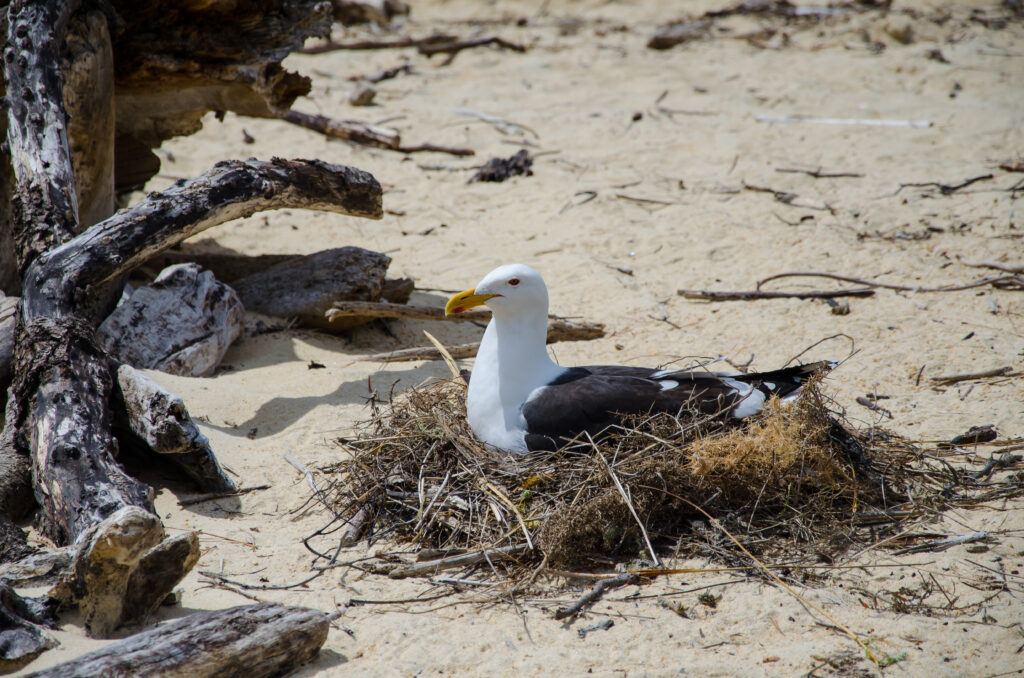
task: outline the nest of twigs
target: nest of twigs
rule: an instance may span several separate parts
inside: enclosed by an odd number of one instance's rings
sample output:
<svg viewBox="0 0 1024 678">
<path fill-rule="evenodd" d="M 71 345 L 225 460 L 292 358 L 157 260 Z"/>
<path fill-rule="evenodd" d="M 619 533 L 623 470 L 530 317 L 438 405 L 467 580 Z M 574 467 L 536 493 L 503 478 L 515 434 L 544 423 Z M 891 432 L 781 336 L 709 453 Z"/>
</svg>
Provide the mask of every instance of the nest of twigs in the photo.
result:
<svg viewBox="0 0 1024 678">
<path fill-rule="evenodd" d="M 465 384 L 453 379 L 410 391 L 375 408 L 356 438 L 339 440 L 349 457 L 326 471 L 332 481 L 324 498 L 342 523 L 357 518 L 365 536 L 372 540 L 386 536 L 430 549 L 477 549 L 519 545 L 532 546 L 525 558 L 545 558 L 552 567 L 590 567 L 616 562 L 653 559 L 653 553 L 711 557 L 730 564 L 748 564 L 736 541 L 753 553 L 826 560 L 856 542 L 868 522 L 874 531 L 893 514 L 886 498 L 907 496 L 908 484 L 917 484 L 916 516 L 927 507 L 925 485 L 937 491 L 945 472 L 939 463 L 928 467 L 935 473 L 907 470 L 923 457 L 914 447 L 883 434 L 856 432 L 831 409 L 816 379 L 806 384 L 801 398 L 790 404 L 770 402 L 761 415 L 741 421 L 689 413 L 636 418 L 597 441 L 578 440 L 555 452 L 507 455 L 484 448 L 473 436 L 465 417 Z"/>
</svg>

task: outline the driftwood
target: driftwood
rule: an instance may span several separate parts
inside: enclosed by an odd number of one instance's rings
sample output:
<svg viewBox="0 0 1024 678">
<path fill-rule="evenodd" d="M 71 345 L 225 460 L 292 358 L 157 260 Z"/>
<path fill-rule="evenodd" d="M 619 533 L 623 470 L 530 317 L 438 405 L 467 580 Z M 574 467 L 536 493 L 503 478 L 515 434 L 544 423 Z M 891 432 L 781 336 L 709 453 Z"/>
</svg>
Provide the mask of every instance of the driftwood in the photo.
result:
<svg viewBox="0 0 1024 678">
<path fill-rule="evenodd" d="M 401 139 L 399 132 L 395 129 L 354 121 L 337 120 L 319 115 L 303 113 L 298 111 L 290 110 L 282 117 L 286 121 L 318 132 L 328 136 L 345 140 L 355 143 L 393 149 L 400 147 Z"/>
<path fill-rule="evenodd" d="M 245 311 L 236 291 L 215 279 L 211 272 L 201 270 L 196 264 L 181 264 L 164 270 L 153 283 L 134 291 L 129 298 L 123 300 L 97 329 L 97 342 L 114 359 L 138 368 L 154 369 L 176 375 L 195 377 L 210 375 L 242 331 Z"/>
<path fill-rule="evenodd" d="M 57 642 L 46 633 L 43 629 L 53 627 L 55 621 L 53 611 L 45 602 L 19 596 L 7 583 L 0 581 L 0 673 L 7 673 L 17 670 L 34 659 L 45 650 L 55 646 Z"/>
<path fill-rule="evenodd" d="M 743 301 L 765 299 L 794 298 L 799 299 L 812 299 L 819 298 L 830 299 L 836 297 L 866 297 L 875 295 L 874 290 L 869 288 L 857 288 L 848 290 L 818 291 L 777 292 L 769 291 L 718 291 L 677 289 L 677 294 L 688 299 L 698 299 L 716 302 L 727 301 Z"/>
<path fill-rule="evenodd" d="M 443 308 L 392 303 L 355 301 L 338 301 L 325 314 L 329 321 L 334 321 L 343 318 L 397 318 L 421 320 L 433 320 L 459 322 L 473 321 L 478 322 L 489 322 L 491 315 L 489 311 L 469 311 L 456 315 L 446 316 Z"/>
<path fill-rule="evenodd" d="M 378 300 L 382 294 L 387 268 L 391 260 L 387 255 L 356 247 L 342 247 L 291 259 L 266 270 L 235 281 L 232 285 L 237 292 L 247 310 L 279 317 L 296 317 L 304 325 L 333 331 L 347 329 L 367 321 L 364 319 L 345 319 L 332 322 L 325 315 L 335 300 Z"/>
<path fill-rule="evenodd" d="M 15 330 L 16 324 L 15 317 L 17 306 L 20 300 L 18 297 L 6 297 L 0 296 L 0 408 L 5 401 L 5 396 L 10 376 L 10 367 L 13 355 Z"/>
<path fill-rule="evenodd" d="M 264 272 L 286 262 L 295 262 L 302 255 L 284 254 L 247 255 L 235 253 L 203 253 L 174 250 L 167 250 L 151 258 L 136 270 L 146 272 L 154 277 L 156 272 L 170 266 L 182 263 L 195 263 L 213 273 L 217 280 L 232 285 L 242 279 L 255 274 Z M 385 279 L 381 286 L 380 296 L 389 301 L 400 304 L 407 302 L 414 289 L 414 280 L 407 278 Z"/>
<path fill-rule="evenodd" d="M 139 371 L 128 365 L 122 365 L 117 368 L 114 392 L 119 412 L 124 412 L 124 421 L 115 420 L 115 424 L 127 430 L 120 438 L 123 446 L 128 431 L 146 448 L 163 456 L 192 478 L 199 489 L 211 492 L 233 492 L 237 489 L 221 468 L 206 438 L 189 415 L 181 399 Z"/>
<path fill-rule="evenodd" d="M 67 577 L 70 571 L 74 550 L 71 546 L 42 551 L 27 556 L 15 562 L 11 562 L 0 566 L 0 581 L 7 583 L 18 588 L 25 587 L 50 585 L 56 583 L 59 579 Z"/>
<path fill-rule="evenodd" d="M 477 551 L 433 560 L 428 560 L 411 564 L 391 570 L 388 574 L 389 578 L 397 579 L 418 576 L 428 576 L 442 570 L 456 568 L 483 562 L 489 559 L 512 558 L 527 551 L 528 547 L 524 545 L 515 545 L 481 551 Z"/>
<path fill-rule="evenodd" d="M 35 678 L 82 678 L 100 676 L 111 678 L 159 677 L 164 678 L 213 678 L 219 676 L 241 676 L 259 678 L 281 675 L 314 657 L 326 639 L 330 624 L 328 616 L 320 611 L 269 603 L 261 603 L 215 611 L 199 612 L 144 631 L 49 669 L 31 675 Z"/>
</svg>

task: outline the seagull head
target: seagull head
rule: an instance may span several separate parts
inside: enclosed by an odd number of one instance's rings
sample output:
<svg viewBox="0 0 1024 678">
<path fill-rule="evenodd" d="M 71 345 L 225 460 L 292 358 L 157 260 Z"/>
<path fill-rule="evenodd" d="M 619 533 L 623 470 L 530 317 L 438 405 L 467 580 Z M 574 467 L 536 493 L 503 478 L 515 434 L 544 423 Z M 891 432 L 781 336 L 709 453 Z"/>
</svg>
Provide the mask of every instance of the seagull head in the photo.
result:
<svg viewBox="0 0 1024 678">
<path fill-rule="evenodd" d="M 446 315 L 458 314 L 476 306 L 487 305 L 496 317 L 515 316 L 523 314 L 538 315 L 546 320 L 548 309 L 548 295 L 546 285 L 538 272 L 528 266 L 521 264 L 511 264 L 498 267 L 489 273 L 473 288 L 455 295 L 447 302 L 445 309 Z"/>
</svg>

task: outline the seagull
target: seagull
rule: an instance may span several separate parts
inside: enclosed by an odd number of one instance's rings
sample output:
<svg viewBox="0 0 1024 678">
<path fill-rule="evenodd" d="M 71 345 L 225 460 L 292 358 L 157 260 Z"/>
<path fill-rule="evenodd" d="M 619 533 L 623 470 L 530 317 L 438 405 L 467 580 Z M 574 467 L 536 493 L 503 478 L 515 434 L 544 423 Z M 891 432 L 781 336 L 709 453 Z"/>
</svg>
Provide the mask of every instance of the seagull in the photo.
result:
<svg viewBox="0 0 1024 678">
<path fill-rule="evenodd" d="M 493 312 L 481 342 L 469 383 L 466 403 L 468 422 L 476 437 L 490 448 L 511 453 L 554 450 L 583 433 L 595 438 L 622 421 L 623 416 L 659 413 L 680 414 L 683 410 L 743 419 L 761 411 L 770 395 L 790 400 L 796 397 L 803 383 L 816 372 L 831 370 L 838 363 L 824 361 L 762 373 L 736 374 L 623 366 L 560 367 L 549 358 L 546 348 L 549 299 L 546 285 L 538 272 L 523 264 L 507 264 L 492 270 L 473 288 L 452 296 L 445 306 L 446 315 L 454 315 L 484 304 Z"/>
</svg>

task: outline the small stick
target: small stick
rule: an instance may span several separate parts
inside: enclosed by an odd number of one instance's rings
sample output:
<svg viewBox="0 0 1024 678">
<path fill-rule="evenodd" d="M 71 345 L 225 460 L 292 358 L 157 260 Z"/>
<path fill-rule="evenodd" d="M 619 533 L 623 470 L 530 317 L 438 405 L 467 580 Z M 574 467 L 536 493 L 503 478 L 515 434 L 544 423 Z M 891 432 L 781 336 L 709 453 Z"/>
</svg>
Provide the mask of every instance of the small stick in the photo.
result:
<svg viewBox="0 0 1024 678">
<path fill-rule="evenodd" d="M 966 266 L 978 268 L 989 268 L 1003 271 L 1009 273 L 1024 273 L 1024 262 L 1018 263 L 1005 263 L 990 261 L 971 262 L 960 260 L 960 263 Z"/>
<path fill-rule="evenodd" d="M 895 555 L 899 555 L 929 551 L 943 551 L 953 546 L 979 541 L 986 540 L 989 538 L 989 533 L 981 531 L 938 540 L 934 540 L 921 544 L 905 548 L 894 552 Z"/>
<path fill-rule="evenodd" d="M 264 484 L 260 485 L 240 488 L 234 491 L 209 493 L 185 499 L 179 500 L 179 505 L 184 507 L 219 499 L 240 495 L 255 491 L 268 489 L 270 485 Z"/>
<path fill-rule="evenodd" d="M 362 532 L 370 513 L 369 509 L 364 506 L 350 519 L 348 525 L 340 538 L 340 542 L 342 546 L 351 546 L 358 542 Z"/>
<path fill-rule="evenodd" d="M 588 627 L 582 628 L 577 631 L 579 638 L 584 639 L 591 632 L 599 630 L 610 630 L 614 625 L 614 621 L 610 618 L 608 618 L 603 621 Z"/>
<path fill-rule="evenodd" d="M 639 575 L 632 573 L 624 573 L 614 577 L 597 581 L 591 589 L 585 593 L 571 606 L 558 609 L 554 614 L 554 618 L 559 620 L 578 615 L 583 609 L 597 601 L 603 594 L 607 590 L 639 582 Z"/>
<path fill-rule="evenodd" d="M 893 418 L 892 413 L 888 410 L 879 406 L 879 405 L 864 397 L 857 397 L 855 402 L 873 411 L 878 412 L 891 419 Z"/>
<path fill-rule="evenodd" d="M 600 452 L 595 443 L 591 440 L 595 453 L 601 460 L 614 483 L 623 500 L 637 524 L 641 532 L 653 562 L 656 567 L 660 566 L 661 564 L 651 543 L 646 528 L 638 516 L 632 504 L 630 497 L 625 490 L 614 472 L 610 464 Z"/>
<path fill-rule="evenodd" d="M 979 372 L 971 373 L 949 375 L 945 376 L 931 377 L 930 381 L 942 384 L 950 384 L 964 381 L 1003 376 L 1013 372 L 1012 366 L 1004 366 Z"/>
<path fill-rule="evenodd" d="M 417 45 L 417 50 L 420 54 L 428 56 L 440 53 L 446 53 L 453 56 L 464 49 L 490 45 L 495 45 L 499 47 L 521 53 L 526 53 L 526 48 L 520 45 L 495 36 L 490 37 L 446 42 L 434 42 Z"/>
<path fill-rule="evenodd" d="M 779 123 L 799 123 L 803 122 L 810 123 L 844 125 L 857 125 L 887 127 L 927 128 L 934 125 L 931 121 L 898 120 L 886 119 L 853 119 L 823 118 L 799 116 L 756 115 L 754 119 L 760 122 Z"/>
<path fill-rule="evenodd" d="M 922 292 L 935 292 L 960 291 L 990 284 L 1009 283 L 1024 286 L 1024 277 L 1013 275 L 999 276 L 982 279 L 968 284 L 930 288 L 905 286 L 834 274 L 817 272 L 798 272 L 776 274 L 760 280 L 755 287 L 759 290 L 766 282 L 789 277 L 820 277 L 874 287 L 901 291 Z"/>
<path fill-rule="evenodd" d="M 950 195 L 961 189 L 980 181 L 984 181 L 994 179 L 993 175 L 991 173 L 970 178 L 958 184 L 952 185 L 943 184 L 938 182 L 908 183 L 901 183 L 895 193 L 899 193 L 903 188 L 910 187 L 918 187 L 920 188 L 933 187 L 937 188 L 942 195 Z"/>
<path fill-rule="evenodd" d="M 320 54 L 335 51 L 351 51 L 389 49 L 412 47 L 434 43 L 445 43 L 457 40 L 456 36 L 444 34 L 436 34 L 422 38 L 403 38 L 395 40 L 366 40 L 343 43 L 331 41 L 326 43 L 296 50 L 300 54 Z"/>
<path fill-rule="evenodd" d="M 356 143 L 392 149 L 397 149 L 400 145 L 401 138 L 399 132 L 395 129 L 371 125 L 364 122 L 335 120 L 324 116 L 304 113 L 294 110 L 290 110 L 281 118 L 288 122 L 310 129 L 331 137 L 342 139 Z"/>
<path fill-rule="evenodd" d="M 412 73 L 412 65 L 409 61 L 400 65 L 369 76 L 350 76 L 348 79 L 352 81 L 363 81 L 371 83 L 376 83 L 397 77 L 400 73 Z"/>
<path fill-rule="evenodd" d="M 528 132 L 538 139 L 539 135 L 531 129 L 523 125 L 503 119 L 502 118 L 471 109 L 463 108 L 456 108 L 452 111 L 458 115 L 474 117 L 493 126 L 503 134 L 508 134 L 518 130 Z"/>
<path fill-rule="evenodd" d="M 825 172 L 820 168 L 812 170 L 797 168 L 776 168 L 775 171 L 781 173 L 801 173 L 806 174 L 814 178 L 863 178 L 864 174 L 849 172 Z"/>
<path fill-rule="evenodd" d="M 475 155 L 475 151 L 471 149 L 449 147 L 428 143 L 412 146 L 399 146 L 393 150 L 406 154 L 425 152 L 435 152 L 448 154 L 462 157 Z"/>
<path fill-rule="evenodd" d="M 698 299 L 716 302 L 738 300 L 742 301 L 786 298 L 809 299 L 821 298 L 828 299 L 836 297 L 867 297 L 875 295 L 875 291 L 870 288 L 854 288 L 856 289 L 830 291 L 820 290 L 797 292 L 752 291 L 714 291 L 678 289 L 677 294 L 689 299 Z"/>
<path fill-rule="evenodd" d="M 396 579 L 432 574 L 440 570 L 449 569 L 475 564 L 485 561 L 489 558 L 502 557 L 510 558 L 527 551 L 528 547 L 524 544 L 484 550 L 433 560 L 410 564 L 404 567 L 400 567 L 393 570 L 387 575 L 391 578 Z"/>
</svg>

